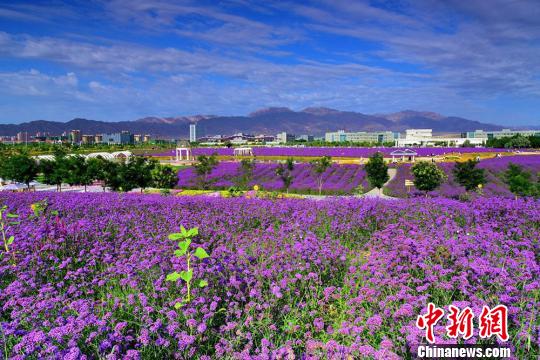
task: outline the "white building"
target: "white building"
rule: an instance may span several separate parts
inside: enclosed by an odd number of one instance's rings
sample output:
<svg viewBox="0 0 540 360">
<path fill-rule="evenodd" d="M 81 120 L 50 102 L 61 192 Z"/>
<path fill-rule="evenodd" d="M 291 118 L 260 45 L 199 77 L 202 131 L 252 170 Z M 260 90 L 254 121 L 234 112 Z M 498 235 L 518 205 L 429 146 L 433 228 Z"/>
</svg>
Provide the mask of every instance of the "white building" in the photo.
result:
<svg viewBox="0 0 540 360">
<path fill-rule="evenodd" d="M 196 125 L 194 122 L 192 125 L 191 123 L 189 127 L 190 129 L 190 138 L 189 136 L 190 142 L 195 142 L 197 141 L 196 130 Z"/>
<path fill-rule="evenodd" d="M 432 129 L 407 129 L 405 133 L 405 137 L 403 138 L 396 139 L 395 144 L 396 147 L 402 147 L 419 146 L 423 147 L 428 146 L 439 146 L 460 147 L 467 141 L 474 146 L 479 146 L 484 144 L 486 139 L 482 138 L 449 137 L 439 136 L 432 136 Z"/>
<path fill-rule="evenodd" d="M 295 135 L 286 133 L 287 132 L 281 132 L 276 135 L 276 142 L 281 144 L 285 144 L 289 142 L 293 142 L 295 139 Z"/>
<path fill-rule="evenodd" d="M 391 142 L 398 138 L 399 138 L 399 133 L 395 133 L 391 131 L 371 132 L 345 132 L 344 130 L 340 130 L 336 132 L 327 132 L 325 135 L 325 142 L 357 142 L 355 143 L 363 142 L 378 143 Z"/>
</svg>

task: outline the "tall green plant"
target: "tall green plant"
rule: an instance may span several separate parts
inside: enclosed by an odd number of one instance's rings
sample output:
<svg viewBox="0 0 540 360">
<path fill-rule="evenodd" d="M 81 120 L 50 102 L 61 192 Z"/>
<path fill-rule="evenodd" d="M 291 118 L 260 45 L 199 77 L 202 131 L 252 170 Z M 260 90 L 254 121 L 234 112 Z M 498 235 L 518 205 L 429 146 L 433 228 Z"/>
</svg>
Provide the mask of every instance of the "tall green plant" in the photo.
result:
<svg viewBox="0 0 540 360">
<path fill-rule="evenodd" d="M 193 269 L 191 265 L 191 262 L 194 256 L 200 260 L 210 257 L 203 248 L 197 247 L 193 253 L 190 249 L 192 238 L 198 235 L 198 228 L 194 228 L 187 230 L 181 225 L 181 232 L 169 234 L 168 238 L 174 241 L 178 241 L 178 248 L 174 253 L 177 258 L 185 257 L 186 261 L 186 270 L 181 271 L 179 272 L 175 271 L 167 275 L 166 279 L 167 281 L 176 282 L 181 279 L 186 283 L 187 291 L 186 295 L 181 303 L 176 303 L 175 308 L 179 309 L 182 305 L 191 301 L 191 294 L 193 274 Z M 200 279 L 197 282 L 196 286 L 203 288 L 208 285 L 208 281 Z"/>
<path fill-rule="evenodd" d="M 462 186 L 468 191 L 474 190 L 480 187 L 478 186 L 486 184 L 486 179 L 484 169 L 476 168 L 478 162 L 474 160 L 469 160 L 465 162 L 456 162 L 452 171 L 457 182 Z"/>
<path fill-rule="evenodd" d="M 276 171 L 276 175 L 278 175 L 281 179 L 284 185 L 287 194 L 289 192 L 289 188 L 293 180 L 292 172 L 293 172 L 295 166 L 294 165 L 294 159 L 289 157 L 285 162 L 286 163 L 280 163 L 277 168 Z"/>
<path fill-rule="evenodd" d="M 438 167 L 435 163 L 422 161 L 416 163 L 412 166 L 411 171 L 414 176 L 414 184 L 417 189 L 421 191 L 425 191 L 426 196 L 429 191 L 433 191 L 442 184 L 446 177 L 444 171 Z"/>
<path fill-rule="evenodd" d="M 365 166 L 365 170 L 368 178 L 369 183 L 374 187 L 380 189 L 389 179 L 388 171 L 388 167 L 384 161 L 383 154 L 378 152 L 371 156 Z"/>
<path fill-rule="evenodd" d="M 331 161 L 331 157 L 327 156 L 322 156 L 324 157 L 311 161 L 312 169 L 312 171 L 316 174 L 317 180 L 318 192 L 320 196 L 322 192 L 323 180 L 323 176 L 327 169 L 331 166 L 332 162 Z"/>
</svg>

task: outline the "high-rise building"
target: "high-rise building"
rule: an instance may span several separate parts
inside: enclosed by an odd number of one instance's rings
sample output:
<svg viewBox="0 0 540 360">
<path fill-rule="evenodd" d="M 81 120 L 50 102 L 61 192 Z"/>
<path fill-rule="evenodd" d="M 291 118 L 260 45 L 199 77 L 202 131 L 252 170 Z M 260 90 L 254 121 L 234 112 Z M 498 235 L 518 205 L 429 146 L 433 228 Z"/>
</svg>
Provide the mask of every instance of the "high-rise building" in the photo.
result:
<svg viewBox="0 0 540 360">
<path fill-rule="evenodd" d="M 102 135 L 102 141 L 100 142 L 111 145 L 129 144 L 133 144 L 134 142 L 134 135 L 130 133 L 127 131 L 123 131 L 119 133 L 103 134 Z"/>
<path fill-rule="evenodd" d="M 70 142 L 74 144 L 78 144 L 81 143 L 82 139 L 81 132 L 80 130 L 71 130 L 69 137 Z"/>
<path fill-rule="evenodd" d="M 283 132 L 276 134 L 276 141 L 279 143 L 286 144 L 284 143 L 292 142 L 296 139 L 295 135 L 284 132 Z"/>
<path fill-rule="evenodd" d="M 21 132 L 17 133 L 17 139 L 16 137 L 17 143 L 21 143 L 28 142 L 28 133 L 26 132 Z"/>
<path fill-rule="evenodd" d="M 189 138 L 190 142 L 195 142 L 197 141 L 196 130 L 196 124 L 194 123 L 192 124 L 190 124 L 190 136 Z"/>
<path fill-rule="evenodd" d="M 92 135 L 82 135 L 81 142 L 83 144 L 90 144 L 94 143 L 95 137 Z"/>
</svg>

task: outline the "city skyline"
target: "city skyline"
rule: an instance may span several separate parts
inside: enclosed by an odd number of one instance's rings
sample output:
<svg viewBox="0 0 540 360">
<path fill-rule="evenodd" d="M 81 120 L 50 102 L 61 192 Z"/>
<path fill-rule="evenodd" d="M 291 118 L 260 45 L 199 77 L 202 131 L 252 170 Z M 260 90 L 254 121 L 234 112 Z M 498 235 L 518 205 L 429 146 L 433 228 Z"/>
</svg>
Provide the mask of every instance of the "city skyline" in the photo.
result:
<svg viewBox="0 0 540 360">
<path fill-rule="evenodd" d="M 237 115 L 270 106 L 284 106 L 294 109 L 321 106 L 369 114 L 395 112 L 406 109 L 436 112 L 504 126 L 540 125 L 540 21 L 540 5 L 534 1 L 447 1 L 443 3 L 390 1 L 352 2 L 339 1 L 287 2 L 253 2 L 246 0 L 215 2 L 114 0 L 109 2 L 43 1 L 0 2 L 0 124 L 28 122 L 34 120 L 66 121 L 76 117 L 107 121 L 126 121 L 148 116 L 182 116 L 198 114 Z"/>
</svg>

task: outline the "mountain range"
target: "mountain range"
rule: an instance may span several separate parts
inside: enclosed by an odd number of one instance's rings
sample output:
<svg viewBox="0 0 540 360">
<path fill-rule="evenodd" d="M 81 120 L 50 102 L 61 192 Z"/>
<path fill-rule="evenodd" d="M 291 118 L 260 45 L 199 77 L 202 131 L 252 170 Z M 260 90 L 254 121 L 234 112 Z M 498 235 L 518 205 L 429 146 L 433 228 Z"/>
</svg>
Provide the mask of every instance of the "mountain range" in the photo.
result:
<svg viewBox="0 0 540 360">
<path fill-rule="evenodd" d="M 501 130 L 502 126 L 451 116 L 445 116 L 437 113 L 408 110 L 395 113 L 370 115 L 357 112 L 343 111 L 321 107 L 311 107 L 298 111 L 283 107 L 272 107 L 255 111 L 245 116 L 226 116 L 204 115 L 173 117 L 146 117 L 132 121 L 108 122 L 77 118 L 67 122 L 39 120 L 18 124 L 0 124 L 0 136 L 13 136 L 20 132 L 27 132 L 32 135 L 38 132 L 43 132 L 57 135 L 76 129 L 85 134 L 113 133 L 126 130 L 136 134 L 146 134 L 167 138 L 185 138 L 189 136 L 189 123 L 197 123 L 197 137 L 220 134 L 228 135 L 240 132 L 255 134 L 275 134 L 282 131 L 299 135 L 304 134 L 322 135 L 326 132 L 342 129 L 348 131 L 401 131 L 412 128 L 430 128 L 436 133 L 457 133 L 479 129 L 486 130 Z"/>
</svg>

